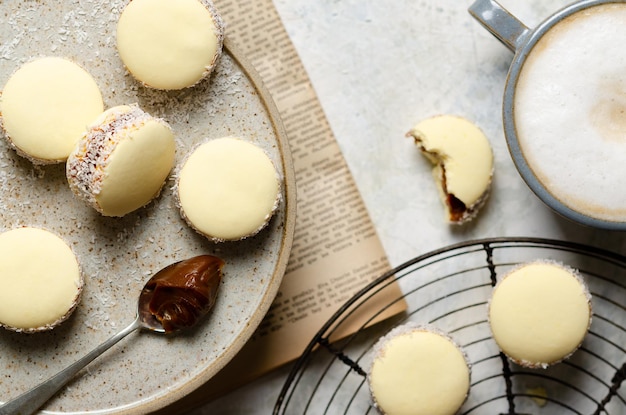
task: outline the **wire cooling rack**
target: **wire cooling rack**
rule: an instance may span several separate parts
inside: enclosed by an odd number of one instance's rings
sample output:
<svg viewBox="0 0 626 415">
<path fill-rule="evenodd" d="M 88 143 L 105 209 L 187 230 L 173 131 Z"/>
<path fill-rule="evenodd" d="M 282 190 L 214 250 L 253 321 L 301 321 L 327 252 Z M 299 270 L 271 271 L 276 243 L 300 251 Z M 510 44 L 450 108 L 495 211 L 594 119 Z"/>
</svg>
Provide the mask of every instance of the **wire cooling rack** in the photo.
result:
<svg viewBox="0 0 626 415">
<path fill-rule="evenodd" d="M 379 277 L 342 306 L 314 337 L 295 364 L 285 383 L 275 406 L 274 414 L 378 414 L 371 401 L 366 376 L 372 357 L 371 348 L 377 340 L 395 326 L 409 321 L 432 325 L 448 333 L 466 352 L 471 362 L 471 385 L 469 395 L 459 414 L 626 414 L 626 392 L 620 387 L 626 375 L 626 257 L 590 246 L 555 240 L 532 238 L 492 238 L 461 243 L 417 257 Z M 509 270 L 517 264 L 542 258 L 556 260 L 578 269 L 587 283 L 592 295 L 593 318 L 590 330 L 579 350 L 566 361 L 545 369 L 528 369 L 515 365 L 501 354 L 492 338 L 487 318 L 487 304 L 494 285 Z M 378 304 L 375 296 L 395 281 L 401 286 L 403 295 L 390 303 Z M 354 334 L 337 341 L 330 342 L 357 314 L 366 321 Z M 382 322 L 369 324 L 394 303 L 406 301 L 407 311 Z"/>
</svg>

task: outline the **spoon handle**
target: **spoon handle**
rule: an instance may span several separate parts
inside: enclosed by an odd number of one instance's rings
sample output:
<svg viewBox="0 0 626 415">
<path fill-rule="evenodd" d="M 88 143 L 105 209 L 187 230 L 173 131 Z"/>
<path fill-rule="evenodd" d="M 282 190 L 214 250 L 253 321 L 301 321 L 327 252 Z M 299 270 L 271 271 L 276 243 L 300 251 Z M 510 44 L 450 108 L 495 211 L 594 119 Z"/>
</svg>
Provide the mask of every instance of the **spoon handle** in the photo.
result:
<svg viewBox="0 0 626 415">
<path fill-rule="evenodd" d="M 32 414 L 42 406 L 53 396 L 83 368 L 88 364 L 123 338 L 141 326 L 138 316 L 130 325 L 111 337 L 80 359 L 30 390 L 0 406 L 0 415 L 28 415 Z"/>
</svg>

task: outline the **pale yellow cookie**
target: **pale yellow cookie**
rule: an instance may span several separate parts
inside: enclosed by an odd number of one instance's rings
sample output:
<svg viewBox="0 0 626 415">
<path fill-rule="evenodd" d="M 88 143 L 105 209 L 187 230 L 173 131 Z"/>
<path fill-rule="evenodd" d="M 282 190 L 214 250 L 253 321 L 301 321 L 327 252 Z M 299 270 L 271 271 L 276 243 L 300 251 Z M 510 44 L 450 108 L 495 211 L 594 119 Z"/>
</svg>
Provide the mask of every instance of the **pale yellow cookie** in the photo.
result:
<svg viewBox="0 0 626 415">
<path fill-rule="evenodd" d="M 117 46 L 120 57 L 126 67 L 133 76 L 145 85 L 156 89 L 171 90 L 181 89 L 195 85 L 210 74 L 222 52 L 224 33 L 224 24 L 218 12 L 210 0 L 131 0 L 124 9 L 119 19 L 117 27 Z"/>
<path fill-rule="evenodd" d="M 279 205 L 280 198 L 280 179 L 273 163 L 267 154 L 257 145 L 239 138 L 225 137 L 207 141 L 193 150 L 178 173 L 176 194 L 182 215 L 191 227 L 215 242 L 239 240 L 254 235 L 266 226 Z"/>
<path fill-rule="evenodd" d="M 0 102 L 0 110 L 2 125 L 8 140 L 21 156 L 28 157 L 33 163 L 47 164 L 65 161 L 84 131 L 88 123 L 103 111 L 103 100 L 98 86 L 90 74 L 80 66 L 66 59 L 55 57 L 45 57 L 28 62 L 14 72 L 4 86 Z"/>
<path fill-rule="evenodd" d="M 489 305 L 488 317 L 494 339 L 500 348 L 511 360 L 526 367 L 543 368 L 561 361 L 576 351 L 583 341 L 590 325 L 592 316 L 590 294 L 582 278 L 576 270 L 552 261 L 536 261 L 519 266 L 503 277 L 494 289 Z"/>
<path fill-rule="evenodd" d="M 174 164 L 175 156 L 175 142 L 172 130 L 165 121 L 151 116 L 135 105 L 121 105 L 110 109 L 101 114 L 89 127 L 68 159 L 66 167 L 67 180 L 73 192 L 104 216 L 123 216 L 146 205 L 154 198 L 158 196 L 162 187 Z"/>
<path fill-rule="evenodd" d="M 488 197 L 491 185 L 494 168 L 493 154 L 489 141 L 480 129 L 468 120 L 457 116 L 445 115 L 440 115 L 421 121 L 406 135 L 414 138 L 415 142 L 423 153 L 434 165 L 433 174 L 436 180 L 444 203 L 447 210 L 449 223 L 462 224 L 474 218 Z"/>
<path fill-rule="evenodd" d="M 83 285 L 83 281 L 78 261 L 70 247 L 59 237 L 46 230 L 29 227 L 22 227 L 0 234 L 0 326 L 19 332 L 34 332 L 52 329 L 68 318 L 78 304 Z"/>
<path fill-rule="evenodd" d="M 378 341 L 374 348 L 375 355 L 368 376 L 369 387 L 375 404 L 383 415 L 454 415 L 467 398 L 470 386 L 470 367 L 465 353 L 449 336 L 429 326 L 416 326 L 407 324 L 394 329 Z"/>
</svg>

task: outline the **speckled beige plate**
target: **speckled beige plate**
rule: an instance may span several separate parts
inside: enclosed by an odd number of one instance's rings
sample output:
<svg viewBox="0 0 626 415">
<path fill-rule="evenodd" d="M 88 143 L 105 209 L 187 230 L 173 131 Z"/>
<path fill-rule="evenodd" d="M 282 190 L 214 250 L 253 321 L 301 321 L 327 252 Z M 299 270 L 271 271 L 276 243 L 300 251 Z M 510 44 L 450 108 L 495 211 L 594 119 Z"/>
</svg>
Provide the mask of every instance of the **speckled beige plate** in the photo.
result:
<svg viewBox="0 0 626 415">
<path fill-rule="evenodd" d="M 41 2 L 26 0 L 7 0 L 0 3 L 0 82 L 2 86 L 19 65 L 34 57 L 50 55 L 66 57 L 84 66 L 94 77 L 102 90 L 106 107 L 136 102 L 145 110 L 168 121 L 177 134 L 177 162 L 181 161 L 189 149 L 201 140 L 232 134 L 242 135 L 264 148 L 276 164 L 283 179 L 283 202 L 269 226 L 253 238 L 239 242 L 216 245 L 193 232 L 180 217 L 172 195 L 173 177 L 169 179 L 160 197 L 146 207 L 123 218 L 104 218 L 74 198 L 66 183 L 63 165 L 35 167 L 8 147 L 4 139 L 0 140 L 0 231 L 23 225 L 44 227 L 60 235 L 72 246 L 80 260 L 86 281 L 82 301 L 71 318 L 51 332 L 29 335 L 0 330 L 0 399 L 8 401 L 74 361 L 133 320 L 139 291 L 150 275 L 170 263 L 202 253 L 216 254 L 226 261 L 223 283 L 213 313 L 194 331 L 171 337 L 136 331 L 95 361 L 46 406 L 44 413 L 131 414 L 145 413 L 163 407 L 190 392 L 210 378 L 229 361 L 250 337 L 273 300 L 283 275 L 291 246 L 295 217 L 295 181 L 287 144 L 276 110 L 255 73 L 227 38 L 226 48 L 212 77 L 192 89 L 174 92 L 161 92 L 143 88 L 124 70 L 115 50 L 115 26 L 125 1 L 72 0 Z"/>
</svg>

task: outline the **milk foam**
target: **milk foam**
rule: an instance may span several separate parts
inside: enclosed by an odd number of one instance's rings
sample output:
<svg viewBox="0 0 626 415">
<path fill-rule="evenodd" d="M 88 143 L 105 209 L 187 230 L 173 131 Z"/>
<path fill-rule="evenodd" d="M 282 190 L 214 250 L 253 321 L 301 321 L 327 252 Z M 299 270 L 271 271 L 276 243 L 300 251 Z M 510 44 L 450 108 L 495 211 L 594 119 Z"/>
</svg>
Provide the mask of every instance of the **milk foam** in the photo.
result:
<svg viewBox="0 0 626 415">
<path fill-rule="evenodd" d="M 520 147 L 530 167 L 553 196 L 572 209 L 592 217 L 612 221 L 626 221 L 626 4 L 616 4 L 598 6 L 576 13 L 555 26 L 536 45 L 521 71 L 514 100 L 514 114 Z"/>
</svg>

